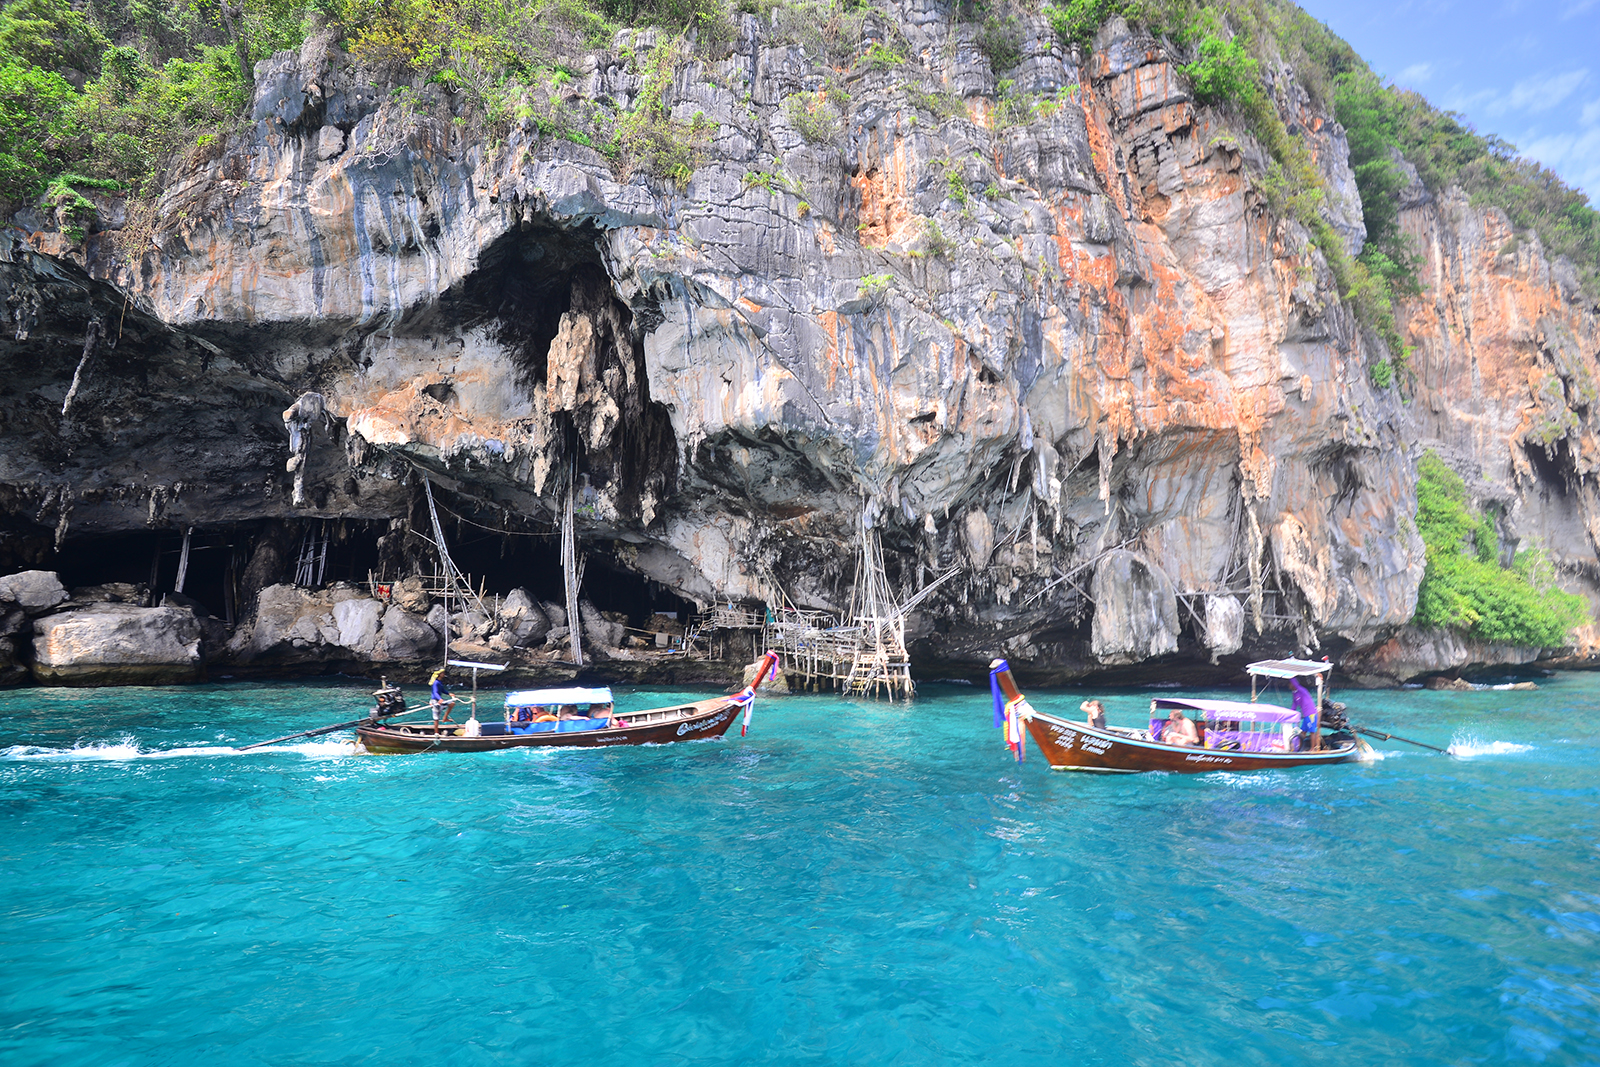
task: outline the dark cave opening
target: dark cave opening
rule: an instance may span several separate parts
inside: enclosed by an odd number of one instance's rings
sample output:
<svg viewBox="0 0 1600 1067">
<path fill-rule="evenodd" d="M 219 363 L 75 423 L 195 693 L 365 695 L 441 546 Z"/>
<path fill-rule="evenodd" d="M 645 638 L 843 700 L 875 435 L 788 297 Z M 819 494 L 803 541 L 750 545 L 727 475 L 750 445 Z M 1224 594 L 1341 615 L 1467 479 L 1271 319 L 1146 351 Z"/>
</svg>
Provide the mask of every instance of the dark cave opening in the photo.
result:
<svg viewBox="0 0 1600 1067">
<path fill-rule="evenodd" d="M 570 466 L 597 488 L 613 488 L 619 513 L 629 518 L 642 517 L 648 500 L 662 501 L 676 489 L 678 447 L 667 408 L 651 400 L 641 337 L 646 323 L 659 316 L 659 309 L 646 304 L 639 313 L 620 299 L 599 251 L 600 233 L 591 226 L 568 229 L 530 224 L 497 240 L 480 258 L 478 269 L 445 301 L 464 323 L 487 323 L 512 357 L 522 387 L 547 386 L 552 418 L 552 458 L 558 470 Z M 567 338 L 585 338 L 586 349 L 573 367 L 575 348 L 552 370 L 551 350 L 569 313 L 575 330 Z M 598 414 L 608 402 L 615 405 L 609 417 Z"/>
<path fill-rule="evenodd" d="M 452 557 L 458 567 L 489 594 L 505 595 L 518 586 L 527 590 L 535 599 L 565 606 L 565 595 L 558 533 L 504 533 L 467 522 L 452 521 L 441 516 Z M 675 613 L 684 621 L 696 610 L 695 604 L 643 575 L 612 565 L 601 550 L 588 553 L 579 596 L 603 611 L 625 614 L 631 626 L 642 627 L 653 613 Z"/>
<path fill-rule="evenodd" d="M 1567 496 L 1570 478 L 1575 466 L 1568 440 L 1561 437 L 1548 449 L 1525 441 L 1523 449 L 1540 485 L 1557 496 Z"/>
<path fill-rule="evenodd" d="M 529 226 L 503 236 L 482 253 L 477 270 L 464 282 L 460 291 L 446 298 L 446 304 L 456 303 L 465 321 L 493 321 L 500 341 L 513 353 L 526 386 L 548 381 L 548 352 L 559 331 L 561 317 L 572 309 L 574 286 L 612 289 L 597 247 L 598 233 L 590 229 L 566 230 L 553 227 Z"/>
<path fill-rule="evenodd" d="M 135 531 L 69 539 L 43 566 L 57 572 L 63 585 L 69 590 L 114 583 L 144 585 L 151 591 L 151 604 L 159 604 L 163 594 L 174 592 L 182 555 L 183 531 L 174 529 Z M 190 549 L 185 573 L 183 595 L 203 605 L 214 616 L 225 619 L 233 609 L 231 586 L 247 559 L 253 531 L 228 530 L 194 531 L 190 537 Z"/>
<path fill-rule="evenodd" d="M 151 591 L 151 604 L 159 604 L 164 594 L 176 592 L 184 539 L 183 529 L 167 528 L 71 538 L 42 562 L 43 568 L 56 571 L 68 590 L 113 583 L 143 585 Z M 304 562 L 316 584 L 328 585 L 338 581 L 363 582 L 380 567 L 378 539 L 387 529 L 386 521 L 314 520 L 296 525 L 282 573 L 272 580 L 291 583 Z M 210 529 L 192 529 L 182 595 L 199 603 L 214 617 L 236 622 L 240 615 L 240 581 L 265 524 L 257 523 Z"/>
<path fill-rule="evenodd" d="M 557 533 L 502 532 L 440 510 L 452 557 L 460 569 L 491 597 L 522 587 L 537 599 L 563 605 L 565 597 Z M 141 584 L 150 590 L 153 605 L 175 590 L 183 543 L 183 530 L 168 528 L 73 538 L 42 562 L 43 569 L 55 570 L 68 590 L 113 583 Z M 371 577 L 381 582 L 402 577 L 380 542 L 389 532 L 388 522 L 329 519 L 294 523 L 280 572 L 268 581 L 322 588 L 338 582 L 364 583 Z M 235 599 L 241 595 L 240 580 L 265 524 L 192 531 L 183 593 L 217 618 L 235 621 L 244 613 Z M 601 610 L 627 615 L 630 625 L 642 627 L 653 613 L 674 613 L 686 621 L 697 605 L 649 578 L 613 564 L 607 557 L 610 542 L 599 542 L 589 555 L 579 596 Z M 423 542 L 421 548 L 432 566 L 432 547 Z"/>
</svg>

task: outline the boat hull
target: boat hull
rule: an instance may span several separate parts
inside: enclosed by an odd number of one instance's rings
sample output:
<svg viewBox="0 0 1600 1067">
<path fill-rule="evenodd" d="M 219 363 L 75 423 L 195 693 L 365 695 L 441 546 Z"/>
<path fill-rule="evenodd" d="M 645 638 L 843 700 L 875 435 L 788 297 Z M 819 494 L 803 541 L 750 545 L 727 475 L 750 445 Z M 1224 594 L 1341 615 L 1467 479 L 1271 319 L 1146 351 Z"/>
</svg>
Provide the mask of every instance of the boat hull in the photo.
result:
<svg viewBox="0 0 1600 1067">
<path fill-rule="evenodd" d="M 741 712 L 741 707 L 726 699 L 686 705 L 677 709 L 656 709 L 637 716 L 660 716 L 659 721 L 635 723 L 632 716 L 622 716 L 629 726 L 561 733 L 516 734 L 466 737 L 459 724 L 447 724 L 437 729 L 429 722 L 358 727 L 356 740 L 370 753 L 402 754 L 436 752 L 479 752 L 531 748 L 601 747 L 654 744 L 707 739 L 724 735 Z"/>
<path fill-rule="evenodd" d="M 1097 728 L 1033 711 L 1024 716 L 1025 727 L 1052 770 L 1103 773 L 1135 773 L 1153 771 L 1196 773 L 1220 771 L 1251 771 L 1344 763 L 1361 759 L 1360 743 L 1346 743 L 1329 750 L 1301 752 L 1245 752 L 1170 745 L 1130 737 L 1112 730 Z"/>
</svg>

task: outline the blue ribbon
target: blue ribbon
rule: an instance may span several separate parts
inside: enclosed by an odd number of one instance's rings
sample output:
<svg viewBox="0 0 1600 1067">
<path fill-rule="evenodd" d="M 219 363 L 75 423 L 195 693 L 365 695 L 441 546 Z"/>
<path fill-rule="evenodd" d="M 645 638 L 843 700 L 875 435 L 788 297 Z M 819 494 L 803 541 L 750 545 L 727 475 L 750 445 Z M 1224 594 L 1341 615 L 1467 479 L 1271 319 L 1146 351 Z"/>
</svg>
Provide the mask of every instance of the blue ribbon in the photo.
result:
<svg viewBox="0 0 1600 1067">
<path fill-rule="evenodd" d="M 1007 661 L 1001 660 L 998 665 L 991 670 L 991 690 L 994 708 L 994 728 L 1005 728 L 1005 706 L 1006 702 L 997 679 L 997 675 L 1000 671 L 1009 669 Z"/>
</svg>

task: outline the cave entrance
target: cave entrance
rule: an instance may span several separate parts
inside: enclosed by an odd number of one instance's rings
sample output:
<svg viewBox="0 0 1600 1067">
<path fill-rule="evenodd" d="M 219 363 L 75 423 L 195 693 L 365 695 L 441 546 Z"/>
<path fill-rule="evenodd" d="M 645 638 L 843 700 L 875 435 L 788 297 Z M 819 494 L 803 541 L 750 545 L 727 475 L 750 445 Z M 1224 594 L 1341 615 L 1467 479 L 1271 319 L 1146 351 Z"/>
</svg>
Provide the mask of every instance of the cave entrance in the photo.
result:
<svg viewBox="0 0 1600 1067">
<path fill-rule="evenodd" d="M 561 317 L 573 309 L 574 292 L 598 292 L 616 298 L 598 249 L 599 233 L 591 227 L 572 230 L 533 225 L 508 234 L 491 244 L 480 256 L 477 270 L 465 280 L 458 292 L 447 295 L 443 304 L 467 322 L 493 322 L 498 341 L 511 353 L 524 384 L 547 383 L 550 346 L 559 333 Z"/>
<path fill-rule="evenodd" d="M 68 591 L 119 582 L 149 588 L 152 604 L 159 604 L 163 594 L 174 592 L 182 559 L 184 533 L 179 529 L 133 531 L 68 539 L 44 566 L 55 571 Z M 253 529 L 193 530 L 185 573 L 183 595 L 203 605 L 212 616 L 231 620 L 237 616 L 237 577 L 246 564 L 253 537 Z"/>
<path fill-rule="evenodd" d="M 524 588 L 533 598 L 565 608 L 565 594 L 558 532 L 507 532 L 488 528 L 469 520 L 446 516 L 440 509 L 450 553 L 458 568 L 488 595 L 506 596 L 514 588 Z M 579 596 L 601 611 L 627 616 L 627 625 L 642 629 L 654 613 L 673 614 L 686 624 L 697 605 L 645 576 L 615 565 L 605 557 L 604 541 L 587 554 Z"/>
<path fill-rule="evenodd" d="M 657 505 L 675 491 L 679 450 L 667 407 L 651 400 L 642 334 L 660 319 L 659 307 L 645 300 L 637 310 L 620 299 L 600 253 L 601 233 L 592 226 L 566 228 L 530 223 L 496 241 L 480 256 L 478 269 L 441 303 L 460 323 L 486 326 L 509 357 L 520 385 L 530 392 L 542 388 L 550 419 L 546 456 L 555 475 L 537 491 L 553 503 L 564 489 L 569 472 L 583 479 L 585 488 L 606 495 L 616 513 L 627 520 L 650 521 Z"/>
<path fill-rule="evenodd" d="M 164 594 L 175 592 L 183 554 L 183 529 L 138 530 L 70 538 L 40 565 L 57 573 L 68 590 L 114 583 L 142 585 L 150 591 L 152 604 L 158 604 Z M 268 580 L 319 587 L 343 581 L 361 584 L 380 566 L 379 539 L 389 529 L 386 521 L 346 520 L 311 520 L 292 524 L 282 571 Z M 255 593 L 241 588 L 241 579 L 267 523 L 256 523 L 208 529 L 192 529 L 182 595 L 200 604 L 209 614 L 232 623 L 254 607 L 239 601 Z"/>
</svg>

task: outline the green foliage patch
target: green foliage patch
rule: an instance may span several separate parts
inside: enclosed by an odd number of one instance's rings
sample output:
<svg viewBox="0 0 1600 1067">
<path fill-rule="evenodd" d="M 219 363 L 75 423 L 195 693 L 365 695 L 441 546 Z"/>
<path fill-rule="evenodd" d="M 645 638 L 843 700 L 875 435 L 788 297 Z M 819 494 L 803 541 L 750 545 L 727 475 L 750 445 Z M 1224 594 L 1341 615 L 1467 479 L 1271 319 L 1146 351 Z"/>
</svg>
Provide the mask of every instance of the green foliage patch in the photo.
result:
<svg viewBox="0 0 1600 1067">
<path fill-rule="evenodd" d="M 1417 528 L 1426 546 L 1427 562 L 1413 623 L 1421 627 L 1457 629 L 1486 640 L 1546 649 L 1566 645 L 1572 629 L 1590 621 L 1587 600 L 1559 588 L 1550 560 L 1540 550 L 1520 550 L 1509 568 L 1500 565 L 1500 547 L 1493 514 L 1472 511 L 1463 479 L 1430 450 L 1419 463 Z"/>
</svg>

